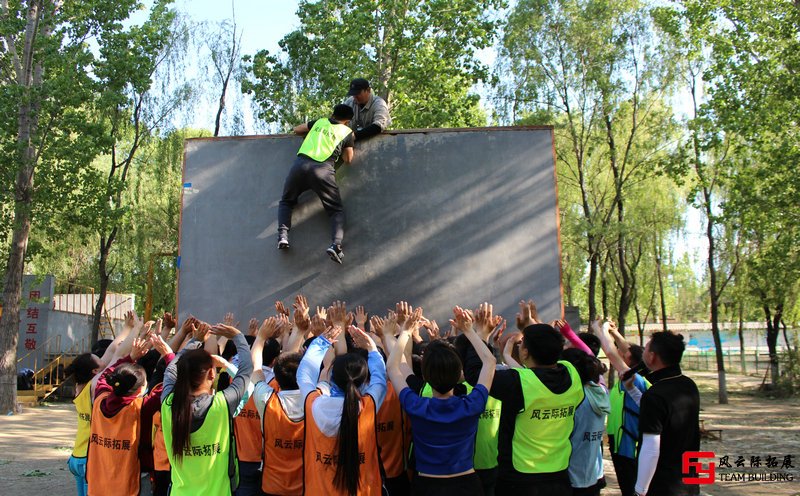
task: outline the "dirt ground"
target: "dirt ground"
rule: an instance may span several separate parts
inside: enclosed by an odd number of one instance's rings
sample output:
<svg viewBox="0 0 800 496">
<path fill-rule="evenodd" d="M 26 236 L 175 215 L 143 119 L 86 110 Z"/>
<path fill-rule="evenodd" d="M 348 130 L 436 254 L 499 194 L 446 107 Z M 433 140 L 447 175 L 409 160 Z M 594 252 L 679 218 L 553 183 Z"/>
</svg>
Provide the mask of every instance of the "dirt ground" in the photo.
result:
<svg viewBox="0 0 800 496">
<path fill-rule="evenodd" d="M 756 392 L 761 378 L 735 375 L 728 375 L 730 401 L 728 405 L 718 405 L 716 391 L 716 373 L 687 372 L 699 385 L 702 396 L 701 415 L 707 429 L 722 429 L 722 440 L 704 440 L 701 449 L 715 452 L 717 457 L 728 455 L 732 468 L 717 468 L 717 483 L 703 487 L 703 494 L 715 496 L 745 496 L 800 495 L 800 398 L 775 399 Z M 26 409 L 21 415 L 0 417 L 0 492 L 3 496 L 41 494 L 52 496 L 70 496 L 75 494 L 74 480 L 66 467 L 76 429 L 76 416 L 72 404 L 61 403 Z M 781 473 L 790 475 L 795 479 L 790 482 L 767 482 L 746 480 L 751 473 Z M 602 494 L 611 496 L 619 496 L 610 459 L 605 461 L 606 475 L 609 486 Z M 758 469 L 749 468 L 751 456 L 761 456 L 762 467 Z M 792 469 L 779 469 L 786 455 L 792 455 Z M 767 456 L 777 457 L 778 468 L 765 468 Z M 738 477 L 743 472 L 746 481 L 719 481 L 720 476 Z M 748 468 L 735 468 L 735 461 L 738 456 L 744 456 Z"/>
</svg>

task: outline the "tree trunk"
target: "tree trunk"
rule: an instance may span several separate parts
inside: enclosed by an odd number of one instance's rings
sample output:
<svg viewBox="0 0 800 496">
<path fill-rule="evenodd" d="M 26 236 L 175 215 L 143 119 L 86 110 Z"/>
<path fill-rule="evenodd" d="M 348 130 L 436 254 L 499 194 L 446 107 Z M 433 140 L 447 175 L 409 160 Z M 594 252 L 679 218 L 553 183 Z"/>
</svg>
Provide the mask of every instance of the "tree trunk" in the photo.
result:
<svg viewBox="0 0 800 496">
<path fill-rule="evenodd" d="M 588 316 L 590 321 L 597 317 L 596 296 L 596 292 L 598 269 L 598 257 L 596 251 L 591 253 L 589 261 L 590 264 L 589 269 L 588 296 L 588 304 L 589 314 Z M 590 247 L 591 245 L 591 237 L 590 239 Z"/>
<path fill-rule="evenodd" d="M 779 363 L 777 349 L 777 341 L 779 333 L 779 326 L 782 315 L 782 305 L 777 305 L 775 315 L 772 315 L 770 308 L 762 294 L 762 304 L 765 316 L 767 327 L 767 343 L 770 360 L 771 384 L 773 387 L 777 386 L 779 378 Z"/>
<path fill-rule="evenodd" d="M 743 374 L 747 374 L 746 366 L 745 349 L 745 344 L 743 330 L 743 303 L 741 302 L 739 303 L 738 324 L 738 332 L 740 347 L 740 360 L 741 370 Z"/>
<path fill-rule="evenodd" d="M 104 306 L 107 293 L 110 275 L 107 269 L 108 259 L 113 239 L 110 235 L 107 239 L 105 236 L 101 236 L 100 245 L 100 256 L 98 264 L 99 288 L 93 316 L 91 339 L 92 347 L 99 341 L 99 333 L 100 325 L 104 316 Z M 112 231 L 116 233 L 116 228 Z"/>
<path fill-rule="evenodd" d="M 665 297 L 661 266 L 661 247 L 657 239 L 655 248 L 656 258 L 655 256 L 660 302 L 662 328 L 663 332 L 668 330 Z"/>
<path fill-rule="evenodd" d="M 719 404 L 728 404 L 728 397 L 726 383 L 726 375 L 724 365 L 724 359 L 719 328 L 719 299 L 720 295 L 717 289 L 717 274 L 715 261 L 716 251 L 715 239 L 713 233 L 714 221 L 711 203 L 710 193 L 704 187 L 704 203 L 707 219 L 706 231 L 708 246 L 709 290 L 711 313 L 712 334 L 714 340 L 717 364 L 719 393 Z"/>
<path fill-rule="evenodd" d="M 17 143 L 18 167 L 15 183 L 14 219 L 11 244 L 7 260 L 3 297 L 3 311 L 0 320 L 0 352 L 2 356 L 0 363 L 0 414 L 16 412 L 16 356 L 19 328 L 19 315 L 24 268 L 24 261 L 32 223 L 32 197 L 36 159 L 36 150 L 32 141 L 37 133 L 39 118 L 39 106 L 36 93 L 30 89 L 41 86 L 43 69 L 40 62 L 34 60 L 35 42 L 36 35 L 48 37 L 51 31 L 47 27 L 39 32 L 39 26 L 43 13 L 41 2 L 35 1 L 29 4 L 25 34 L 25 41 L 22 60 L 18 61 L 17 84 L 26 91 L 27 97 L 20 100 L 18 111 Z"/>
</svg>

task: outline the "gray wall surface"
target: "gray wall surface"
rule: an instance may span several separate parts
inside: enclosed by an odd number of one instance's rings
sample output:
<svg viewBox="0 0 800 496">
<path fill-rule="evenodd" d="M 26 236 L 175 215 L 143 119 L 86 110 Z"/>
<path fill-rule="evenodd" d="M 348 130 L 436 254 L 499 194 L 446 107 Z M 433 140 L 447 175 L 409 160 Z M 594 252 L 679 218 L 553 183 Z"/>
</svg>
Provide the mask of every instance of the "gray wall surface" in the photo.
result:
<svg viewBox="0 0 800 496">
<path fill-rule="evenodd" d="M 290 304 L 296 292 L 305 293 L 312 307 L 340 299 L 352 306 L 363 304 L 369 312 L 382 314 L 401 299 L 424 307 L 426 315 L 445 326 L 454 305 L 474 308 L 483 301 L 492 302 L 513 328 L 518 300 L 534 297 L 545 320 L 562 317 L 559 244 L 552 130 L 522 127 L 391 132 L 357 144 L 353 164 L 341 166 L 337 174 L 347 217 L 344 244 L 344 266 L 333 263 L 324 252 L 330 243 L 329 221 L 315 194 L 306 191 L 294 211 L 290 251 L 277 251 L 277 209 L 285 179 L 302 139 L 288 135 L 238 138 L 196 139 L 186 141 L 180 248 L 179 313 L 181 320 L 190 314 L 210 322 L 219 322 L 226 311 L 233 311 L 244 328 L 248 319 L 272 314 L 276 299 Z"/>
</svg>

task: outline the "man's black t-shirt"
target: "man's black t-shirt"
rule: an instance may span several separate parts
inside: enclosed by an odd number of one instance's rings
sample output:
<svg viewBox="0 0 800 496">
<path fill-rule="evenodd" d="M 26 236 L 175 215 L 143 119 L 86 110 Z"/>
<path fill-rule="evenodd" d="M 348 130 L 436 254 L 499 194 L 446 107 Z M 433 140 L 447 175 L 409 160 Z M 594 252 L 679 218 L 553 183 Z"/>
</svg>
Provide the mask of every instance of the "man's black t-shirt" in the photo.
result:
<svg viewBox="0 0 800 496">
<path fill-rule="evenodd" d="M 329 162 L 334 165 L 338 160 L 344 148 L 350 147 L 354 146 L 355 137 L 353 133 L 351 133 L 339 143 L 334 151 L 329 158 L 323 162 Z M 307 124 L 309 131 L 318 120 L 318 119 L 311 120 Z M 332 124 L 340 124 L 335 119 L 329 118 L 329 122 Z M 301 155 L 305 156 L 304 154 Z"/>
<path fill-rule="evenodd" d="M 696 486 L 687 486 L 682 483 L 682 456 L 685 451 L 700 451 L 699 416 L 700 401 L 698 388 L 692 380 L 681 373 L 680 367 L 676 365 L 654 372 L 647 377 L 653 385 L 641 397 L 639 423 L 640 437 L 644 434 L 660 434 L 660 448 L 656 471 L 649 487 L 648 496 L 698 494 Z"/>
</svg>

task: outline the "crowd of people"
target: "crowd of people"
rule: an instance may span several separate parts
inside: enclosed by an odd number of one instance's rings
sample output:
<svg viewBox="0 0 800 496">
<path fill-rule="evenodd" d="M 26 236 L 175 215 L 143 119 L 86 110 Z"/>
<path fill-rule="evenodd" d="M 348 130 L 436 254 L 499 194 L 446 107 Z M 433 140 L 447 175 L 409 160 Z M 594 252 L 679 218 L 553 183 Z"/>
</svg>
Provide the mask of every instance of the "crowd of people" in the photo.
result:
<svg viewBox="0 0 800 496">
<path fill-rule="evenodd" d="M 589 332 L 576 334 L 565 321 L 541 322 L 533 301 L 521 302 L 514 331 L 486 302 L 473 310 L 455 307 L 446 333 L 419 308 L 402 301 L 385 316 L 368 315 L 362 306 L 349 311 L 342 301 L 313 311 L 303 295 L 296 295 L 291 310 L 277 301 L 275 314 L 262 321 L 251 319 L 244 334 L 230 314 L 214 326 L 190 316 L 180 326 L 170 314 L 146 324 L 129 312 L 123 329 L 100 355 L 89 353 L 79 356 L 66 371 L 75 378 L 78 425 L 74 449 L 68 463 L 80 495 L 139 495 L 142 477 L 149 477 L 153 495 L 559 495 L 598 495 L 606 485 L 602 450 L 609 448 L 622 495 L 695 495 L 697 487 L 682 484 L 681 453 L 699 450 L 699 396 L 695 384 L 679 370 L 684 338 L 669 331 L 654 333 L 645 348 L 627 343 L 610 321 L 593 320 Z M 598 358 L 601 348 L 615 372 L 615 385 L 606 387 L 607 366 Z"/>
</svg>

